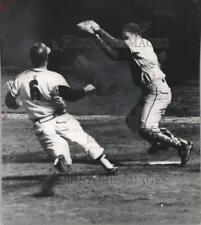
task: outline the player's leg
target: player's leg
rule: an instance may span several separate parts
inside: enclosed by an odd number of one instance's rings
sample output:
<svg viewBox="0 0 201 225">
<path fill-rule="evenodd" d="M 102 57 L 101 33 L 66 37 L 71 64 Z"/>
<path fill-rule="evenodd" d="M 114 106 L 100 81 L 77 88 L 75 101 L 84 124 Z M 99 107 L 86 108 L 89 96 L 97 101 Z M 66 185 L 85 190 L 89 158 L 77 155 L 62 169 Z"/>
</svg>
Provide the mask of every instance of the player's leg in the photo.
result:
<svg viewBox="0 0 201 225">
<path fill-rule="evenodd" d="M 126 119 L 126 123 L 129 129 L 134 133 L 136 133 L 139 129 L 140 127 L 141 115 L 145 115 L 145 112 L 142 113 L 143 107 L 144 109 L 145 102 L 144 98 L 141 98 L 139 102 L 137 104 L 130 112 L 127 116 Z M 150 145 L 151 143 L 151 147 L 148 149 L 148 153 L 153 154 L 157 153 L 160 150 L 166 150 L 168 149 L 168 145 L 160 142 L 151 140 Z M 160 128 L 161 132 L 169 136 L 170 131 L 166 131 L 168 130 L 164 128 Z M 151 107 L 152 101 L 150 101 L 150 106 L 149 106 L 146 107 L 147 110 L 149 107 Z M 160 118 L 157 119 L 160 120 Z"/>
<path fill-rule="evenodd" d="M 68 114 L 66 114 L 61 116 L 57 117 L 57 132 L 64 138 L 71 141 L 76 143 L 83 147 L 84 151 L 93 159 L 98 161 L 108 172 L 109 173 L 113 174 L 112 173 L 116 172 L 117 168 L 107 159 L 105 153 L 104 155 L 104 150 L 95 140 L 95 139 L 85 132 L 82 128 L 77 120 L 72 116 Z"/>
<path fill-rule="evenodd" d="M 61 172 L 66 172 L 70 170 L 70 167 L 72 163 L 72 159 L 71 159 L 69 146 L 67 141 L 58 134 L 56 132 L 56 119 L 53 119 L 53 120 L 42 123 L 37 122 L 34 126 L 36 136 L 44 150 L 52 157 L 54 158 L 54 166 Z"/>
<path fill-rule="evenodd" d="M 164 115 L 165 111 L 171 100 L 171 94 L 170 89 L 166 88 L 165 90 L 164 86 L 160 90 L 160 86 L 155 86 L 156 90 L 150 94 L 145 97 L 145 103 L 142 111 L 140 129 L 140 133 L 143 138 L 154 144 L 155 143 L 161 143 L 171 147 L 173 147 L 177 149 L 180 157 L 181 157 L 181 165 L 184 166 L 187 161 L 188 161 L 190 156 L 190 152 L 192 148 L 192 143 L 186 141 L 180 138 L 178 138 L 173 135 L 167 130 L 162 129 L 162 131 L 159 127 L 159 123 L 161 119 L 161 116 Z"/>
<path fill-rule="evenodd" d="M 150 148 L 148 149 L 148 153 L 151 154 L 155 154 L 159 152 L 160 151 L 167 151 L 169 149 L 169 145 L 168 145 L 165 143 L 157 142 L 153 142 L 155 143 L 150 143 L 152 144 Z M 159 128 L 162 134 L 163 133 L 165 135 L 166 135 L 172 138 L 173 136 L 173 135 L 170 131 L 165 128 Z"/>
</svg>

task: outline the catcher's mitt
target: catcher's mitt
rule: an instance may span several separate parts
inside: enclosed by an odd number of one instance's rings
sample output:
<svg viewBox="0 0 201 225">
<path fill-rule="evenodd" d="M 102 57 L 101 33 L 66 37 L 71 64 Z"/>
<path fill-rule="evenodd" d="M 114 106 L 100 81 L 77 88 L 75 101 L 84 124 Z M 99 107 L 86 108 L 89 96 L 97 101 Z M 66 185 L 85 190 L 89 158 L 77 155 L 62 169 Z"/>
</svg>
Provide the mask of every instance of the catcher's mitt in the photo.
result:
<svg viewBox="0 0 201 225">
<path fill-rule="evenodd" d="M 77 26 L 78 28 L 87 32 L 91 34 L 95 34 L 95 31 L 100 29 L 99 23 L 98 25 L 95 21 L 91 20 L 85 20 L 87 21 L 83 21 L 77 24 Z"/>
</svg>

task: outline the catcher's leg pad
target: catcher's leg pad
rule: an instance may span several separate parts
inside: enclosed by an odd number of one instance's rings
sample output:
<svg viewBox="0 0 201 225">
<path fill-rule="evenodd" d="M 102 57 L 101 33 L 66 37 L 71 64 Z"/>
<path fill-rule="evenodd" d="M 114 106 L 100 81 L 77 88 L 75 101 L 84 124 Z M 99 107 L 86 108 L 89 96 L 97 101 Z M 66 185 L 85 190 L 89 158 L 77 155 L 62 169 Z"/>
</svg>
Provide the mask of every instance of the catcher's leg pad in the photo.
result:
<svg viewBox="0 0 201 225">
<path fill-rule="evenodd" d="M 176 147 L 177 148 L 181 146 L 181 142 L 180 139 L 177 138 L 172 135 L 171 133 L 167 135 L 168 134 L 165 134 L 159 129 L 148 128 L 144 126 L 140 126 L 139 133 L 142 138 L 152 143 L 158 143 L 156 142 L 163 143 L 172 147 Z"/>
<path fill-rule="evenodd" d="M 153 144 L 154 146 L 161 150 L 161 149 L 166 151 L 167 150 L 168 150 L 170 146 L 166 143 L 158 142 L 157 142 Z M 170 131 L 165 128 L 160 128 L 161 134 L 162 132 L 165 136 L 166 135 L 171 138 L 174 139 L 175 137 Z"/>
<path fill-rule="evenodd" d="M 170 131 L 165 128 L 160 128 L 160 130 L 163 134 L 168 136 L 169 137 L 173 139 L 174 138 L 176 137 L 170 132 Z"/>
</svg>

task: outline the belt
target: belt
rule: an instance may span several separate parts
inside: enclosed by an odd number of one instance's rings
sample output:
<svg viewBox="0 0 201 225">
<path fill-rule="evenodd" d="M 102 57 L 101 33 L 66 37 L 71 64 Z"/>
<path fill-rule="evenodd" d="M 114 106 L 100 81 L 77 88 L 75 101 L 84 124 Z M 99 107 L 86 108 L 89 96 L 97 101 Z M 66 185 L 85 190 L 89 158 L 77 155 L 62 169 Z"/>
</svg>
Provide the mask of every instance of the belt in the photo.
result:
<svg viewBox="0 0 201 225">
<path fill-rule="evenodd" d="M 43 123 L 51 120 L 55 118 L 57 116 L 55 115 L 52 115 L 42 118 L 33 119 L 32 121 L 35 123 L 38 122 L 39 123 Z"/>
<path fill-rule="evenodd" d="M 141 86 L 143 92 L 146 93 L 149 89 L 151 86 L 152 85 L 156 84 L 157 82 L 162 81 L 164 83 L 166 83 L 166 79 L 164 78 L 161 78 L 154 80 L 146 86 Z"/>
<path fill-rule="evenodd" d="M 38 123 L 42 123 L 47 122 L 51 120 L 60 115 L 66 114 L 64 113 L 60 113 L 56 114 L 53 114 L 43 118 L 39 118 L 31 120 L 35 123 L 38 122 Z"/>
</svg>

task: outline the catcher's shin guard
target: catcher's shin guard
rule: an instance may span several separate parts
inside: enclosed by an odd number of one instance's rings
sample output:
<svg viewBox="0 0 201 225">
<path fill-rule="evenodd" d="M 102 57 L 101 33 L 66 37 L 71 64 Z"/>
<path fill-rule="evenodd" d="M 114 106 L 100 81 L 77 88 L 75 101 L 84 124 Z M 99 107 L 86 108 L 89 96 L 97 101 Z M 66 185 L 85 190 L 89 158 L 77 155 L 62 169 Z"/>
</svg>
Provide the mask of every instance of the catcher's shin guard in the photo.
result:
<svg viewBox="0 0 201 225">
<path fill-rule="evenodd" d="M 144 127 L 140 127 L 139 134 L 140 132 L 141 137 L 148 141 L 152 143 L 158 143 L 156 142 L 162 143 L 175 148 L 180 148 L 181 146 L 181 142 L 179 138 L 177 138 L 167 130 L 163 128 L 162 130 L 156 131 L 153 129 L 148 128 Z"/>
<path fill-rule="evenodd" d="M 165 151 L 167 151 L 168 150 L 170 146 L 166 143 L 163 143 L 158 141 L 150 144 L 152 144 L 152 146 L 148 149 L 148 153 L 151 154 L 155 154 L 162 150 Z M 165 128 L 160 128 L 160 131 L 165 135 L 166 135 L 171 138 L 174 138 L 174 135 L 169 131 Z"/>
<path fill-rule="evenodd" d="M 165 135 L 173 139 L 176 138 L 170 131 L 165 128 L 160 128 L 160 131 Z"/>
</svg>

